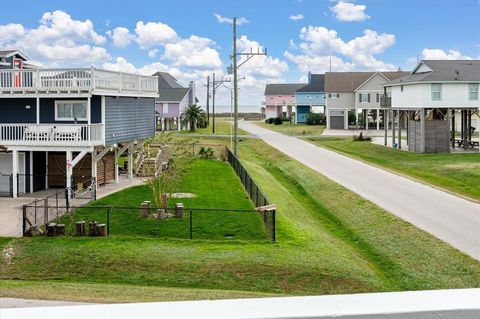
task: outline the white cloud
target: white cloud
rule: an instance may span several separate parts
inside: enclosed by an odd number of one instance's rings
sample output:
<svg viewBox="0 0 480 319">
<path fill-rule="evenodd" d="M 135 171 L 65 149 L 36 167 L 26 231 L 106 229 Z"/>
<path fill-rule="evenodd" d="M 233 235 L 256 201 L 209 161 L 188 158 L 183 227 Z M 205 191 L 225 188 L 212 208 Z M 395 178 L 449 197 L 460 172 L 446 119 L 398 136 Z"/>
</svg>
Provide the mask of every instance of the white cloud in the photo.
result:
<svg viewBox="0 0 480 319">
<path fill-rule="evenodd" d="M 111 31 L 107 31 L 107 35 L 108 35 L 112 38 L 113 44 L 117 47 L 125 47 L 131 44 L 131 43 L 134 38 L 134 36 L 130 33 L 128 29 L 124 27 L 118 27 Z"/>
<path fill-rule="evenodd" d="M 159 50 L 157 49 L 153 49 L 148 51 L 148 56 L 152 58 L 156 57 L 157 53 L 158 55 Z"/>
<path fill-rule="evenodd" d="M 370 18 L 370 16 L 365 13 L 366 7 L 365 5 L 359 5 L 352 3 L 343 1 L 339 1 L 336 5 L 329 9 L 334 13 L 337 20 L 346 22 L 357 21 L 362 21 Z"/>
<path fill-rule="evenodd" d="M 422 52 L 422 59 L 429 60 L 468 60 L 473 59 L 472 57 L 464 55 L 460 52 L 456 50 L 452 50 L 452 49 L 446 51 L 442 49 L 431 49 L 425 48 Z"/>
<path fill-rule="evenodd" d="M 136 41 L 141 48 L 148 48 L 176 41 L 178 38 L 177 33 L 171 27 L 166 24 L 159 22 L 147 22 L 146 24 L 142 21 L 138 21 L 136 25 L 135 31 L 136 35 Z"/>
<path fill-rule="evenodd" d="M 288 18 L 291 20 L 296 21 L 304 19 L 304 16 L 302 14 L 298 14 L 296 15 L 292 15 Z"/>
<path fill-rule="evenodd" d="M 251 75 L 256 77 L 265 78 L 281 78 L 284 72 L 288 71 L 288 64 L 280 59 L 269 56 L 255 56 L 248 62 L 244 64 L 240 70 L 244 74 Z M 237 50 L 240 52 L 244 51 L 245 52 L 252 50 L 255 52 L 258 50 L 262 50 L 262 46 L 257 42 L 249 39 L 244 35 L 237 39 Z M 238 63 L 239 64 L 245 61 L 246 57 L 242 57 Z"/>
<path fill-rule="evenodd" d="M 221 14 L 214 13 L 214 15 L 219 23 L 222 23 L 233 24 L 233 18 L 230 18 L 219 15 Z M 236 19 L 236 24 L 238 25 L 242 25 L 248 23 L 250 23 L 250 21 L 243 17 L 241 17 Z"/>
<path fill-rule="evenodd" d="M 220 58 L 219 52 L 209 46 L 215 43 L 209 39 L 192 35 L 187 39 L 183 39 L 173 43 L 169 43 L 165 45 L 165 50 L 163 58 L 172 61 L 174 66 L 179 67 L 185 67 L 201 69 L 221 68 L 223 64 Z"/>
<path fill-rule="evenodd" d="M 18 38 L 24 36 L 25 32 L 23 25 L 19 24 L 15 24 L 11 23 L 13 24 L 1 25 L 0 26 L 0 42 L 5 42 L 9 40 L 13 40 Z"/>
<path fill-rule="evenodd" d="M 301 29 L 299 37 L 303 42 L 297 45 L 301 52 L 297 55 L 287 51 L 283 54 L 286 58 L 296 64 L 299 70 L 303 72 L 310 70 L 317 72 L 328 70 L 330 65 L 330 56 L 332 56 L 332 70 L 337 71 L 343 71 L 356 69 L 365 70 L 391 70 L 396 69 L 394 65 L 376 59 L 374 55 L 382 53 L 395 43 L 395 35 L 385 33 L 379 34 L 375 31 L 367 29 L 363 31 L 363 35 L 355 38 L 349 41 L 345 41 L 339 37 L 337 32 L 323 27 L 317 27 L 309 26 Z M 345 58 L 352 60 L 345 62 Z M 337 55 L 345 56 L 343 58 L 337 56 Z"/>
<path fill-rule="evenodd" d="M 0 26 L 0 47 L 18 48 L 23 51 L 33 59 L 40 61 L 48 59 L 47 65 L 52 65 L 59 61 L 67 61 L 73 64 L 82 64 L 108 60 L 111 58 L 105 48 L 97 46 L 106 43 L 106 38 L 95 31 L 93 23 L 89 20 L 82 21 L 73 19 L 69 14 L 63 11 L 58 10 L 51 12 L 47 12 L 42 15 L 37 28 L 28 29 L 19 24 L 9 24 Z"/>
</svg>

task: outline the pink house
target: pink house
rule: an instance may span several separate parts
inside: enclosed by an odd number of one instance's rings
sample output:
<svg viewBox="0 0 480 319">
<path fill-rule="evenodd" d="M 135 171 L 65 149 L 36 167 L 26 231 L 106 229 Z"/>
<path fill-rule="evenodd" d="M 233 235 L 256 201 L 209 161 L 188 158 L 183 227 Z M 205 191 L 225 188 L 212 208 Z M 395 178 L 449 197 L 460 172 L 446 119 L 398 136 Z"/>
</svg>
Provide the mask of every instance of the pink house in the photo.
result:
<svg viewBox="0 0 480 319">
<path fill-rule="evenodd" d="M 291 117 L 292 112 L 295 105 L 295 91 L 301 88 L 307 84 L 267 84 L 265 91 L 265 98 L 266 118 L 278 117 L 283 115 L 287 117 Z"/>
</svg>

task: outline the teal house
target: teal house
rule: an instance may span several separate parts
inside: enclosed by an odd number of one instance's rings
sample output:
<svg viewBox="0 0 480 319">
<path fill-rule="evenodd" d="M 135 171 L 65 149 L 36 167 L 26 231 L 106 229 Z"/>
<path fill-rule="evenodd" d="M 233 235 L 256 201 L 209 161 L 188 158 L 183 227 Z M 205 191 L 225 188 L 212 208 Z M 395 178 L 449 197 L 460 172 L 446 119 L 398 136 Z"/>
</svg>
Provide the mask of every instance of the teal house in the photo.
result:
<svg viewBox="0 0 480 319">
<path fill-rule="evenodd" d="M 306 123 L 307 116 L 309 112 L 324 113 L 325 111 L 326 98 L 324 86 L 325 80 L 325 74 L 313 74 L 309 72 L 308 77 L 308 84 L 295 91 L 295 98 L 296 110 L 295 119 L 296 123 Z"/>
</svg>

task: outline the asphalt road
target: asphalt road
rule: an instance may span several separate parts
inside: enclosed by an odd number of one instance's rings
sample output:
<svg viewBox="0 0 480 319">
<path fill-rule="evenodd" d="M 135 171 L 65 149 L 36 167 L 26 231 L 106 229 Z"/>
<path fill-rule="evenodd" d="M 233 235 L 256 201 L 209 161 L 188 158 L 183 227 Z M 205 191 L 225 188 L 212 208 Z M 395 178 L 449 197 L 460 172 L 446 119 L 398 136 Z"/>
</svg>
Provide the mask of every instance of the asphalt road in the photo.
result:
<svg viewBox="0 0 480 319">
<path fill-rule="evenodd" d="M 386 210 L 435 236 L 474 258 L 480 261 L 480 204 L 472 202 L 440 190 L 353 159 L 314 145 L 297 138 L 291 137 L 263 128 L 251 123 L 241 121 L 238 126 L 244 130 L 259 137 L 267 143 L 289 156 L 376 204 Z"/>
</svg>

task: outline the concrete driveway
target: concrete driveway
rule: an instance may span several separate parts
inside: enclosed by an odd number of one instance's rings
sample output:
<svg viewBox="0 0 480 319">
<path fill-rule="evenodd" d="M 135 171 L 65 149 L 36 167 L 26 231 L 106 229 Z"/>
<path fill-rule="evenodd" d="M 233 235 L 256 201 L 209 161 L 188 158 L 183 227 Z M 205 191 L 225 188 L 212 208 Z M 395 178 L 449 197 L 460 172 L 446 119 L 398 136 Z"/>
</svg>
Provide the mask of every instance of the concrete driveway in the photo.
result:
<svg viewBox="0 0 480 319">
<path fill-rule="evenodd" d="M 480 204 L 472 202 L 410 179 L 403 177 L 314 145 L 297 138 L 291 137 L 262 128 L 252 123 L 240 121 L 238 126 L 249 133 L 257 135 L 267 143 L 289 156 L 376 204 L 386 210 L 424 230 L 474 258 L 480 261 Z"/>
</svg>

